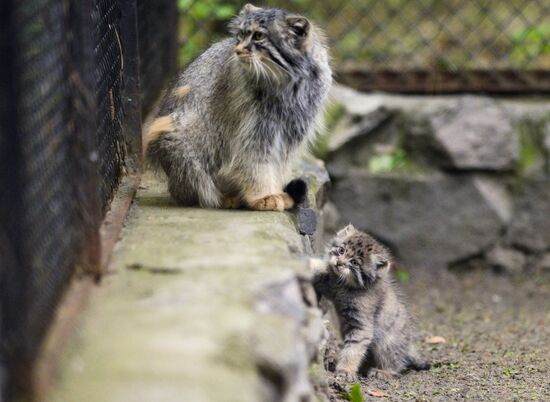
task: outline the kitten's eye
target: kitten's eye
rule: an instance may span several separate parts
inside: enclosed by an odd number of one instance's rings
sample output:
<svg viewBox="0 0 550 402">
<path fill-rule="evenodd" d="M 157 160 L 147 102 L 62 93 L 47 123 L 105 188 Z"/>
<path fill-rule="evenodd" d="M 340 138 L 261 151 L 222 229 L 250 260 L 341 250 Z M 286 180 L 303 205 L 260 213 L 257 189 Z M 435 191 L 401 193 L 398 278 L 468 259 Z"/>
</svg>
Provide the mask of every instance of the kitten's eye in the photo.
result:
<svg viewBox="0 0 550 402">
<path fill-rule="evenodd" d="M 342 247 L 338 247 L 337 251 L 338 255 L 342 256 L 343 254 L 344 256 L 345 251 L 346 250 Z"/>
<path fill-rule="evenodd" d="M 256 31 L 253 36 L 253 40 L 258 41 L 263 40 L 265 36 L 264 33 L 257 31 Z"/>
<path fill-rule="evenodd" d="M 376 269 L 380 269 L 384 268 L 387 264 L 387 261 L 378 261 L 376 264 Z"/>
<path fill-rule="evenodd" d="M 351 265 L 356 267 L 359 266 L 359 262 L 356 259 L 352 259 L 351 261 L 350 259 L 350 263 L 353 264 Z"/>
</svg>

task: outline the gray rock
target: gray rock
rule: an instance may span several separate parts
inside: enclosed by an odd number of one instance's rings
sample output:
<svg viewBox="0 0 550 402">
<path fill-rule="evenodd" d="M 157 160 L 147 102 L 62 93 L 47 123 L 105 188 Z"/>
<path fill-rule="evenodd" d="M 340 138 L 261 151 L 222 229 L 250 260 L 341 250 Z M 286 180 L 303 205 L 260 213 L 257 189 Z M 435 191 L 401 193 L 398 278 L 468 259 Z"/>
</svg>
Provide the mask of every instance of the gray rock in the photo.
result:
<svg viewBox="0 0 550 402">
<path fill-rule="evenodd" d="M 514 211 L 507 237 L 510 243 L 522 249 L 537 252 L 544 251 L 550 249 L 550 180 L 540 179 L 524 179 L 519 186 L 514 196 Z"/>
<path fill-rule="evenodd" d="M 316 232 L 318 224 L 318 213 L 314 209 L 310 208 L 298 208 L 296 212 L 298 230 L 301 235 L 306 235 L 311 236 Z"/>
<path fill-rule="evenodd" d="M 546 272 L 550 273 L 550 252 L 542 255 L 542 256 L 539 260 L 536 265 L 537 269 Z"/>
<path fill-rule="evenodd" d="M 310 316 L 310 309 L 305 309 L 299 282 L 293 274 L 288 277 L 274 283 L 269 283 L 259 288 L 259 299 L 256 306 L 258 311 L 263 315 L 258 318 L 259 327 L 251 335 L 252 353 L 261 382 L 260 393 L 262 401 L 271 402 L 295 402 L 306 400 L 311 397 L 312 391 L 308 378 L 308 369 L 312 355 L 313 343 L 319 344 L 322 335 L 319 317 L 316 323 L 315 318 Z M 274 331 L 275 327 L 281 330 Z"/>
<path fill-rule="evenodd" d="M 509 224 L 512 218 L 513 208 L 513 203 L 512 194 L 508 191 L 506 180 L 498 180 L 497 178 L 483 175 L 476 175 L 473 180 L 474 180 L 478 189 L 493 208 L 500 218 L 505 224 Z"/>
<path fill-rule="evenodd" d="M 439 174 L 421 177 L 374 176 L 364 172 L 355 172 L 343 179 L 335 182 L 332 197 L 341 214 L 343 222 L 352 222 L 355 226 L 368 231 L 393 248 L 405 264 L 417 267 L 441 267 L 480 253 L 497 242 L 505 223 L 505 217 L 495 201 L 499 196 L 497 192 L 487 197 L 487 189 L 480 188 L 479 181 L 477 177 L 450 176 Z"/>
<path fill-rule="evenodd" d="M 348 119 L 346 124 L 330 136 L 329 143 L 329 152 L 339 148 L 343 145 L 348 143 L 358 137 L 368 136 L 375 131 L 395 114 L 385 107 L 382 106 L 362 116 L 352 116 Z"/>
<path fill-rule="evenodd" d="M 446 103 L 427 107 L 417 113 L 406 112 L 409 133 L 407 140 L 408 147 L 427 160 L 444 168 L 467 170 L 483 170 L 510 171 L 514 169 L 519 156 L 519 137 L 514 131 L 512 122 L 503 108 L 489 98 L 465 96 Z"/>
<path fill-rule="evenodd" d="M 363 131 L 359 130 L 354 137 L 350 138 L 346 142 L 341 144 L 338 148 L 333 148 L 328 156 L 327 163 L 331 177 L 339 177 L 347 175 L 351 168 L 367 168 L 371 157 L 378 155 L 392 152 L 399 148 L 403 129 L 402 120 L 399 115 L 393 115 L 385 119 L 383 123 L 374 127 L 369 131 Z M 362 119 L 368 119 L 370 116 L 366 116 Z"/>
<path fill-rule="evenodd" d="M 324 228 L 325 232 L 332 233 L 336 233 L 337 230 L 340 229 L 339 226 L 341 223 L 341 216 L 336 206 L 331 202 L 327 202 L 323 208 L 321 212 L 323 217 L 324 224 Z"/>
<path fill-rule="evenodd" d="M 487 262 L 494 268 L 502 272 L 510 274 L 518 274 L 522 272 L 526 264 L 527 260 L 526 256 L 521 251 L 497 245 L 489 251 L 486 255 Z"/>
<path fill-rule="evenodd" d="M 308 190 L 306 207 L 321 209 L 326 202 L 331 180 L 325 166 L 324 162 L 318 159 L 310 158 L 312 159 L 304 159 L 300 161 L 298 169 L 294 171 L 295 175 L 303 178 L 307 184 Z"/>
</svg>

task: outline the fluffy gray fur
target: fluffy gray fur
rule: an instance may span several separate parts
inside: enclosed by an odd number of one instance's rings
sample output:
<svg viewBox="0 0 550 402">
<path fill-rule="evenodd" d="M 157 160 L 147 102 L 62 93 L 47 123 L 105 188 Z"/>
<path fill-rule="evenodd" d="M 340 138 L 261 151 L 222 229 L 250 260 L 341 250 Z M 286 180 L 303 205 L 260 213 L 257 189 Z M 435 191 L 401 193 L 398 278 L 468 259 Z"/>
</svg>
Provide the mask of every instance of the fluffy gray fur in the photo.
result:
<svg viewBox="0 0 550 402">
<path fill-rule="evenodd" d="M 180 204 L 215 208 L 246 206 L 256 209 L 283 209 L 292 207 L 292 200 L 282 189 L 289 179 L 290 168 L 302 145 L 312 138 L 319 113 L 326 98 L 332 80 L 327 50 L 321 31 L 305 18 L 280 9 L 262 9 L 247 4 L 229 25 L 232 37 L 214 44 L 189 65 L 163 101 L 159 115 L 170 117 L 174 126 L 149 139 L 148 155 L 163 168 L 169 179 L 169 191 Z M 181 88 L 188 88 L 190 92 L 180 96 Z"/>
<path fill-rule="evenodd" d="M 373 238 L 350 225 L 340 231 L 332 241 L 326 261 L 318 261 L 313 265 L 314 273 L 314 286 L 318 293 L 333 303 L 339 319 L 339 327 L 343 340 L 343 346 L 338 357 L 336 368 L 337 375 L 342 375 L 349 381 L 353 380 L 361 367 L 372 369 L 377 375 L 390 376 L 397 375 L 407 369 L 428 369 L 429 365 L 420 359 L 411 341 L 413 328 L 409 314 L 395 290 L 389 275 L 392 259 L 389 251 Z"/>
</svg>

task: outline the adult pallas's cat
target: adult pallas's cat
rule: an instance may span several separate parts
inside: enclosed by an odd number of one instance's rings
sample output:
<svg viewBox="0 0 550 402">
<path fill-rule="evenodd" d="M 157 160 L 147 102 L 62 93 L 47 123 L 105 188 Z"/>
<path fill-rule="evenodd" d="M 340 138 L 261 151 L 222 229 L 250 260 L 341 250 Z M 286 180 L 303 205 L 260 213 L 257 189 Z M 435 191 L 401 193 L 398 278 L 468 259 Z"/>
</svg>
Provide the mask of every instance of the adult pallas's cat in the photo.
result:
<svg viewBox="0 0 550 402">
<path fill-rule="evenodd" d="M 151 159 L 162 167 L 168 177 L 170 194 L 181 204 L 213 208 L 245 206 L 257 210 L 283 210 L 293 207 L 293 200 L 283 189 L 289 178 L 290 167 L 304 144 L 313 136 L 316 122 L 332 81 L 327 51 L 322 32 L 307 19 L 283 10 L 257 7 L 247 4 L 230 23 L 231 38 L 216 43 L 202 54 L 185 70 L 164 100 L 157 119 L 153 123 L 145 139 Z"/>
</svg>

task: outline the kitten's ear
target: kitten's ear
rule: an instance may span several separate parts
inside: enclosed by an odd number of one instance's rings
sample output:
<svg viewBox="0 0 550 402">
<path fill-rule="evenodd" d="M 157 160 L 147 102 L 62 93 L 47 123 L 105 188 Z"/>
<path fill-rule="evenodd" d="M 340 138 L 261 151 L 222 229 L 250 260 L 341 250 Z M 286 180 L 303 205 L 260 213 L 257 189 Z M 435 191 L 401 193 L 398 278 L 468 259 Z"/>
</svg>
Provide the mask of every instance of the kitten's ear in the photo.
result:
<svg viewBox="0 0 550 402">
<path fill-rule="evenodd" d="M 392 263 L 390 259 L 389 260 L 386 256 L 379 254 L 375 254 L 371 256 L 372 265 L 373 263 L 374 267 L 374 268 L 379 275 L 388 273 L 392 267 Z"/>
<path fill-rule="evenodd" d="M 357 232 L 357 231 L 353 225 L 351 224 L 349 224 L 338 232 L 337 233 L 337 237 L 342 238 L 348 236 Z"/>
<path fill-rule="evenodd" d="M 297 36 L 301 37 L 305 37 L 308 35 L 311 25 L 307 18 L 300 16 L 291 15 L 285 18 L 289 27 Z"/>
<path fill-rule="evenodd" d="M 242 8 L 239 13 L 239 16 L 243 16 L 255 11 L 262 9 L 249 3 L 246 3 Z"/>
</svg>

